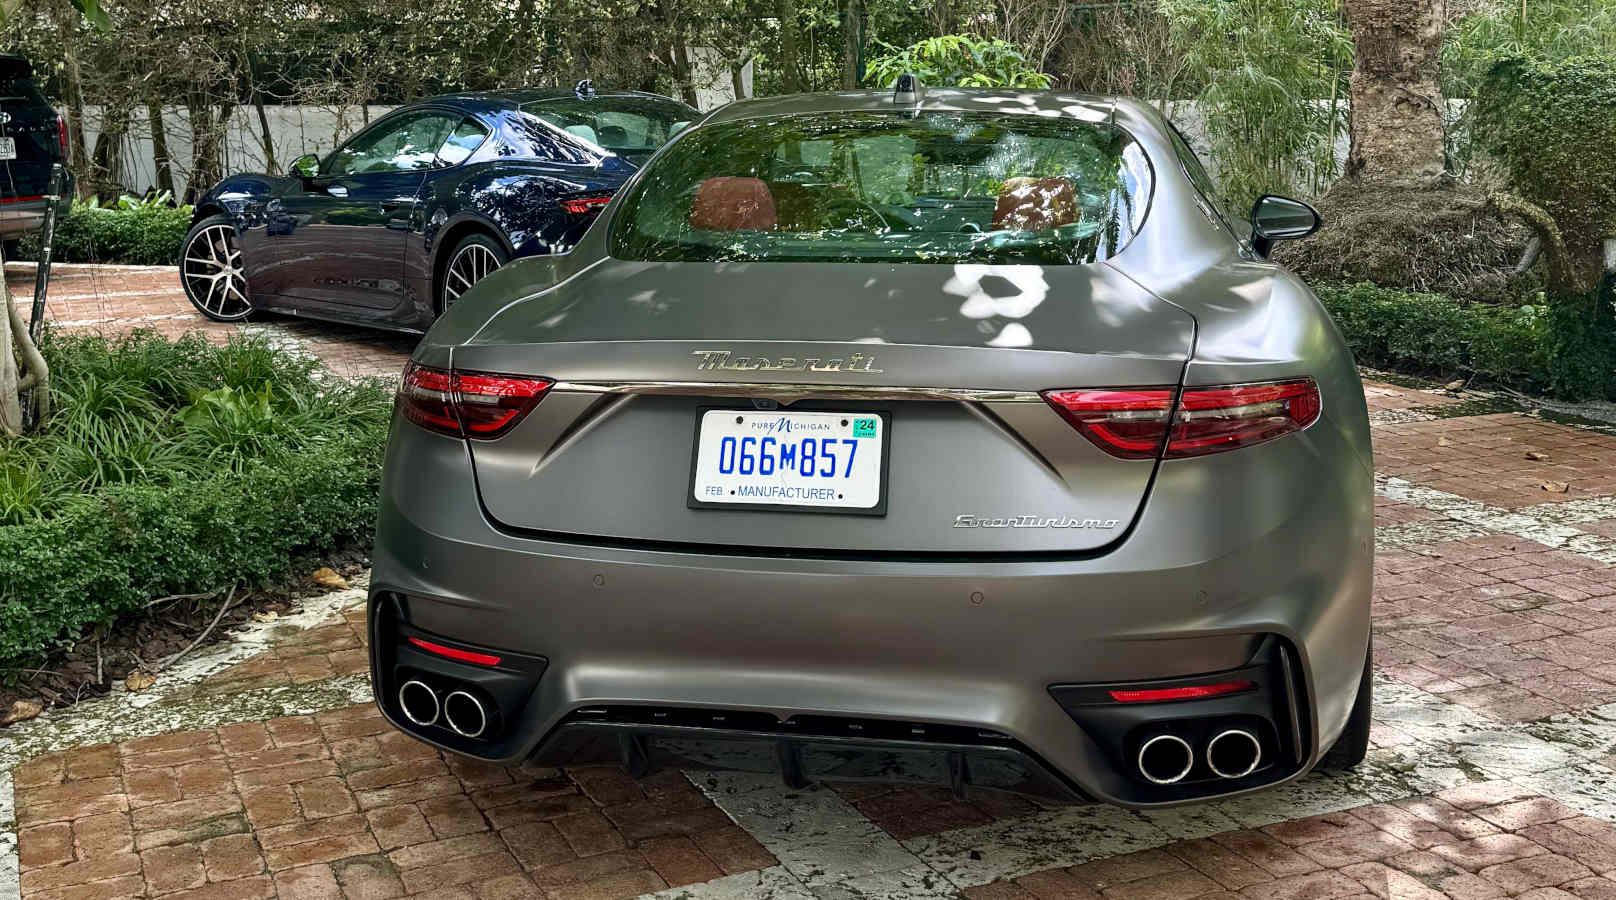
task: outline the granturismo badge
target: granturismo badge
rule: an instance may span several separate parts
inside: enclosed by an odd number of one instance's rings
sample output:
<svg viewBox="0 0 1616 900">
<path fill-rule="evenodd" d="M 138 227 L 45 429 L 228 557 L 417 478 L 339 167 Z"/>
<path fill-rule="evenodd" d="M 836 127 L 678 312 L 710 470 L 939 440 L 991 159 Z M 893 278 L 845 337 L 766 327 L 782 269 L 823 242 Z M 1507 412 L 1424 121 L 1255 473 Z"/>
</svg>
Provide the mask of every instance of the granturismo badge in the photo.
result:
<svg viewBox="0 0 1616 900">
<path fill-rule="evenodd" d="M 874 367 L 874 357 L 857 352 L 846 358 L 793 357 L 785 356 L 776 359 L 760 356 L 735 356 L 729 350 L 696 350 L 691 353 L 700 359 L 697 369 L 701 371 L 715 370 L 779 372 L 839 372 L 865 374 L 882 374 L 884 370 Z"/>
<path fill-rule="evenodd" d="M 1111 529 L 1119 526 L 1119 520 L 1113 519 L 1058 517 L 1045 517 L 1026 515 L 1006 517 L 989 517 L 961 514 L 954 519 L 953 528 L 1040 528 Z"/>
</svg>

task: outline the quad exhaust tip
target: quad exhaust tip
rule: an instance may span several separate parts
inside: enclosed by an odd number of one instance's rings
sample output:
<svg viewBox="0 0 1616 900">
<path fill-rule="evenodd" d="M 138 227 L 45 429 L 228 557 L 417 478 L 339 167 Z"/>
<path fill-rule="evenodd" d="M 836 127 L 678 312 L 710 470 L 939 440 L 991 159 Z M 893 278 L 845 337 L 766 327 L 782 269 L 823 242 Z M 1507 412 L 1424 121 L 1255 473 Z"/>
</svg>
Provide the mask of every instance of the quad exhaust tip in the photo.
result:
<svg viewBox="0 0 1616 900">
<path fill-rule="evenodd" d="M 488 717 L 482 702 L 466 691 L 458 690 L 448 694 L 443 701 L 443 716 L 445 721 L 454 732 L 468 738 L 479 738 L 488 726 Z"/>
<path fill-rule="evenodd" d="M 1260 742 L 1256 736 L 1244 729 L 1229 729 L 1219 733 L 1209 741 L 1206 751 L 1208 766 L 1217 775 L 1225 779 L 1238 779 L 1250 774 L 1257 768 L 1261 761 L 1262 752 Z"/>
<path fill-rule="evenodd" d="M 410 680 L 403 683 L 398 690 L 398 702 L 406 718 L 417 726 L 428 727 L 436 723 L 440 713 L 440 704 L 436 693 L 426 684 L 418 680 Z"/>
<path fill-rule="evenodd" d="M 1193 751 L 1187 741 L 1175 735 L 1161 734 L 1148 739 L 1141 745 L 1137 759 L 1137 768 L 1143 777 L 1154 784 L 1163 785 L 1175 784 L 1187 776 L 1194 766 L 1195 759 Z"/>
</svg>

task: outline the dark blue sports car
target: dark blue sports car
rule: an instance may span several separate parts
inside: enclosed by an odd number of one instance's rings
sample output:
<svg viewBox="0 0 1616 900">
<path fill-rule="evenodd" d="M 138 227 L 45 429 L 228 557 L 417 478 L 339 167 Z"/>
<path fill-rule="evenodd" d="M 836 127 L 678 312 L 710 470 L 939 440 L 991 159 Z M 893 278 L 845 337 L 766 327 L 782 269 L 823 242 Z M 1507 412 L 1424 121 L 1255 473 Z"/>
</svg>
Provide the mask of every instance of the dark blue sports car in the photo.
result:
<svg viewBox="0 0 1616 900">
<path fill-rule="evenodd" d="M 569 250 L 610 197 L 646 159 L 701 113 L 670 98 L 635 92 L 597 93 L 585 82 L 573 90 L 482 92 L 439 97 L 398 109 L 370 124 L 323 159 L 310 155 L 293 162 L 284 177 L 244 174 L 227 177 L 201 197 L 179 263 L 188 299 L 208 318 L 237 321 L 259 309 L 415 331 L 423 330 L 473 284 L 512 258 Z"/>
</svg>

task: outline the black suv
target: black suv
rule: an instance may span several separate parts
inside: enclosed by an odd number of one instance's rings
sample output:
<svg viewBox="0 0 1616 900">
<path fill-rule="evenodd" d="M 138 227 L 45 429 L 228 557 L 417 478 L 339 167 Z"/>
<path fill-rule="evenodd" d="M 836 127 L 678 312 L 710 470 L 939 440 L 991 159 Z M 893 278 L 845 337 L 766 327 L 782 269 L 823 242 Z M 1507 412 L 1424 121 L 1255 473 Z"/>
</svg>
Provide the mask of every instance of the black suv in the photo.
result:
<svg viewBox="0 0 1616 900">
<path fill-rule="evenodd" d="M 51 167 L 56 162 L 65 162 L 67 147 L 65 124 L 46 100 L 33 78 L 30 64 L 22 56 L 0 55 L 0 240 L 4 240 L 8 258 L 12 256 L 16 240 L 23 234 L 41 228 L 44 219 Z M 64 214 L 73 194 L 70 175 L 59 212 Z"/>
</svg>

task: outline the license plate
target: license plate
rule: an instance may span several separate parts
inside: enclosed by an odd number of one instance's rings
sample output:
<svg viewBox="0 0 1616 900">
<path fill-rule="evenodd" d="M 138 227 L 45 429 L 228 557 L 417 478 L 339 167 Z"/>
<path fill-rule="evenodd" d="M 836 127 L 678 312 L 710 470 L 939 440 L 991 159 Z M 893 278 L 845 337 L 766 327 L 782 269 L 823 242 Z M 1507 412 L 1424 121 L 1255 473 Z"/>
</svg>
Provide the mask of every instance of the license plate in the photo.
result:
<svg viewBox="0 0 1616 900">
<path fill-rule="evenodd" d="M 706 410 L 698 422 L 689 506 L 707 507 L 787 509 L 804 512 L 836 512 L 884 515 L 888 422 L 885 414 L 865 412 Z"/>
<path fill-rule="evenodd" d="M 13 160 L 17 158 L 16 141 L 14 137 L 0 137 L 0 160 Z"/>
</svg>

